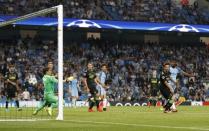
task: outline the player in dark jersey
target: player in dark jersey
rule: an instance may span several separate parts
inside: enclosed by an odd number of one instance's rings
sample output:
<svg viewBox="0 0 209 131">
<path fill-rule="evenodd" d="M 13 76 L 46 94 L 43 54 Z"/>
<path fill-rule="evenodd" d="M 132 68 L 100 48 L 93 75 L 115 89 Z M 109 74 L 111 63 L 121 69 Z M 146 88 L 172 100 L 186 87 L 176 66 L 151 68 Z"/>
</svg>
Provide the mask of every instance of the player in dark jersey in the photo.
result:
<svg viewBox="0 0 209 131">
<path fill-rule="evenodd" d="M 156 71 L 154 71 L 150 80 L 151 87 L 150 91 L 150 95 L 151 95 L 149 99 L 149 104 L 147 105 L 151 105 L 156 106 L 158 94 L 159 89 L 158 86 L 158 81 L 159 81 L 157 77 Z"/>
<path fill-rule="evenodd" d="M 99 93 L 98 92 L 97 87 L 96 89 L 97 84 L 100 84 L 96 74 L 96 72 L 93 67 L 93 64 L 92 63 L 88 63 L 87 67 L 87 71 L 83 74 L 84 79 L 83 79 L 85 90 L 86 88 L 87 92 L 88 90 L 91 95 L 89 99 L 89 110 L 87 111 L 92 112 L 93 112 L 93 109 L 92 109 L 96 103 L 97 109 L 97 111 L 102 112 L 102 110 L 99 105 L 100 101 Z"/>
<path fill-rule="evenodd" d="M 164 63 L 163 65 L 163 69 L 160 74 L 160 83 L 159 87 L 160 91 L 163 96 L 167 101 L 165 105 L 164 104 L 165 111 L 164 109 L 164 113 L 167 113 L 171 111 L 171 107 L 173 103 L 173 97 L 172 99 L 174 91 L 170 84 L 169 83 L 170 79 L 171 81 L 169 69 L 170 68 L 170 64 L 168 63 Z"/>
<path fill-rule="evenodd" d="M 7 98 L 6 103 L 6 111 L 10 111 L 8 109 L 8 105 L 10 101 L 15 100 L 16 106 L 18 111 L 20 111 L 23 109 L 19 108 L 19 103 L 17 95 L 18 89 L 19 91 L 18 80 L 18 75 L 15 71 L 15 67 L 14 65 L 10 65 L 9 68 L 9 72 L 6 73 L 5 78 L 5 93 Z"/>
</svg>

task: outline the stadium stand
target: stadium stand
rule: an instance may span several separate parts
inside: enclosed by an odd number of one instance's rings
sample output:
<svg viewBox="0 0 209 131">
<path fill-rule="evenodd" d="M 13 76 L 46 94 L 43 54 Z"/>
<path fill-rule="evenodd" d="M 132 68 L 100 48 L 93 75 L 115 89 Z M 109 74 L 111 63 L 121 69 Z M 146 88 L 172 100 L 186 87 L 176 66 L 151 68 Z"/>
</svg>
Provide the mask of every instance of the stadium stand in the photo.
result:
<svg viewBox="0 0 209 131">
<path fill-rule="evenodd" d="M 204 101 L 209 99 L 209 90 L 208 85 L 204 85 L 204 80 L 209 79 L 209 68 L 207 68 L 209 64 L 208 57 L 209 59 L 209 48 L 203 43 L 180 43 L 182 44 L 174 43 L 148 43 L 138 42 L 116 41 L 111 41 L 90 39 L 86 41 L 80 42 L 71 41 L 71 42 L 65 43 L 65 51 L 64 55 L 65 63 L 64 68 L 65 76 L 76 72 L 80 77 L 88 61 L 93 61 L 97 69 L 103 63 L 107 63 L 110 69 L 109 74 L 112 81 L 111 87 L 108 92 L 109 100 L 112 101 L 136 101 L 150 97 L 150 85 L 149 81 L 152 75 L 153 71 L 158 71 L 161 63 L 169 59 L 175 59 L 183 71 L 192 72 L 197 76 L 193 79 L 181 78 L 181 90 L 176 91 L 179 95 L 183 96 L 188 100 Z M 55 41 L 40 40 L 39 38 L 33 39 L 29 37 L 23 39 L 11 40 L 13 41 L 4 40 L 0 42 L 2 48 L 1 49 L 0 59 L 1 75 L 4 75 L 8 67 L 8 63 L 13 62 L 16 64 L 17 70 L 20 80 L 21 89 L 20 94 L 21 98 L 24 99 L 22 93 L 27 90 L 30 94 L 30 99 L 39 99 L 43 97 L 43 85 L 41 81 L 42 71 L 43 67 L 47 64 L 47 60 L 51 59 L 56 61 L 56 46 Z M 82 84 L 80 84 L 80 99 L 86 98 L 82 88 Z M 3 91 L 4 85 L 2 84 L 3 80 L 1 77 L 1 92 Z M 65 91 L 66 100 L 69 92 Z M 119 42 L 121 46 L 117 46 Z M 55 69 L 57 69 L 56 64 L 55 65 Z"/>
</svg>

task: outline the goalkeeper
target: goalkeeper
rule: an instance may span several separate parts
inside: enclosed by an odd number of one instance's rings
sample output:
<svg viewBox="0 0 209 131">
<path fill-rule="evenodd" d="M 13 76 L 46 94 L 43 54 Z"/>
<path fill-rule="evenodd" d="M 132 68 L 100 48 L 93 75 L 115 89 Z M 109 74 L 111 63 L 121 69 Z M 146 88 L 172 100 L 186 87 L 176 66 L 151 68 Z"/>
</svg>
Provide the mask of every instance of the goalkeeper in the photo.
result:
<svg viewBox="0 0 209 131">
<path fill-rule="evenodd" d="M 44 84 L 44 100 L 42 104 L 33 112 L 33 115 L 37 115 L 39 111 L 43 109 L 44 107 L 48 107 L 46 111 L 47 111 L 48 115 L 52 116 L 52 108 L 57 108 L 58 104 L 58 98 L 59 97 L 55 96 L 54 92 L 54 88 L 55 84 L 59 81 L 55 78 L 56 77 L 52 75 L 53 73 L 51 69 L 50 71 L 50 67 L 49 69 L 48 67 L 43 70 L 44 75 L 42 79 Z M 50 107 L 47 106 L 50 105 Z"/>
</svg>

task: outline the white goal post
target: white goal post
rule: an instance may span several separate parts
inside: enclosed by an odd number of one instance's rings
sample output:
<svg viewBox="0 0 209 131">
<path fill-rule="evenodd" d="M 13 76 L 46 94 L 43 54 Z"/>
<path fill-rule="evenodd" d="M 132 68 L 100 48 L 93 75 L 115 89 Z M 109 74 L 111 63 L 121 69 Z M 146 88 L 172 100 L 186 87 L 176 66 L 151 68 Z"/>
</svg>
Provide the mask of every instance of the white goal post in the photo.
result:
<svg viewBox="0 0 209 131">
<path fill-rule="evenodd" d="M 53 12 L 57 12 L 58 20 L 58 24 L 57 31 L 58 35 L 57 39 L 58 43 L 58 97 L 59 101 L 58 110 L 58 115 L 56 119 L 57 120 L 63 120 L 63 5 L 59 5 L 57 6 L 56 6 L 42 10 L 35 12 L 22 16 L 6 21 L 2 22 L 0 22 L 0 28 L 8 25 L 13 24 L 16 22 L 22 21 L 28 19 L 39 16 L 46 14 L 52 13 Z"/>
</svg>

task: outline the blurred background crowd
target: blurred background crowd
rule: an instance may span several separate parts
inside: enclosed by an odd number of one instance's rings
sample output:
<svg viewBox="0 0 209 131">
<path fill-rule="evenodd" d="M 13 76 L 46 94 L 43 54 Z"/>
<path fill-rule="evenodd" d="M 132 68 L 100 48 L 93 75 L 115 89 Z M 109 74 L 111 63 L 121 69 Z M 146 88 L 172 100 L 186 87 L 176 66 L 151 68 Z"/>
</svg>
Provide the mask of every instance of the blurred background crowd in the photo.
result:
<svg viewBox="0 0 209 131">
<path fill-rule="evenodd" d="M 150 98 L 152 89 L 150 81 L 152 77 L 158 77 L 159 71 L 160 73 L 162 63 L 169 60 L 175 60 L 180 68 L 186 72 L 193 73 L 196 77 L 189 78 L 181 75 L 180 82 L 180 87 L 177 93 L 189 100 L 204 101 L 209 99 L 209 87 L 208 83 L 209 77 L 209 47 L 203 43 L 180 43 L 182 44 L 174 43 L 147 43 L 136 41 L 129 42 L 124 40 L 122 41 L 116 41 L 100 40 L 91 38 L 80 42 L 73 41 L 64 44 L 64 72 L 66 77 L 76 73 L 79 81 L 79 90 L 80 100 L 84 100 L 86 98 L 87 94 L 84 89 L 81 81 L 83 72 L 86 68 L 88 62 L 93 62 L 96 71 L 100 71 L 100 66 L 104 63 L 108 65 L 109 71 L 108 76 L 112 82 L 108 92 L 109 101 L 137 101 Z M 33 39 L 29 37 L 25 37 L 27 38 L 8 41 L 0 41 L 1 48 L 0 51 L 0 66 L 1 76 L 4 76 L 8 70 L 8 66 L 11 62 L 15 63 L 17 73 L 18 73 L 21 89 L 19 93 L 21 99 L 39 99 L 43 97 L 42 69 L 46 67 L 48 59 L 54 61 L 54 69 L 57 70 L 57 64 L 56 42 L 49 40 L 44 41 L 37 38 Z M 68 84 L 65 82 L 64 95 L 65 100 L 69 99 Z M 0 87 L 1 94 L 3 94 L 4 85 L 3 80 L 5 79 L 1 78 Z M 30 92 L 28 93 L 23 93 L 24 92 Z"/>
</svg>

